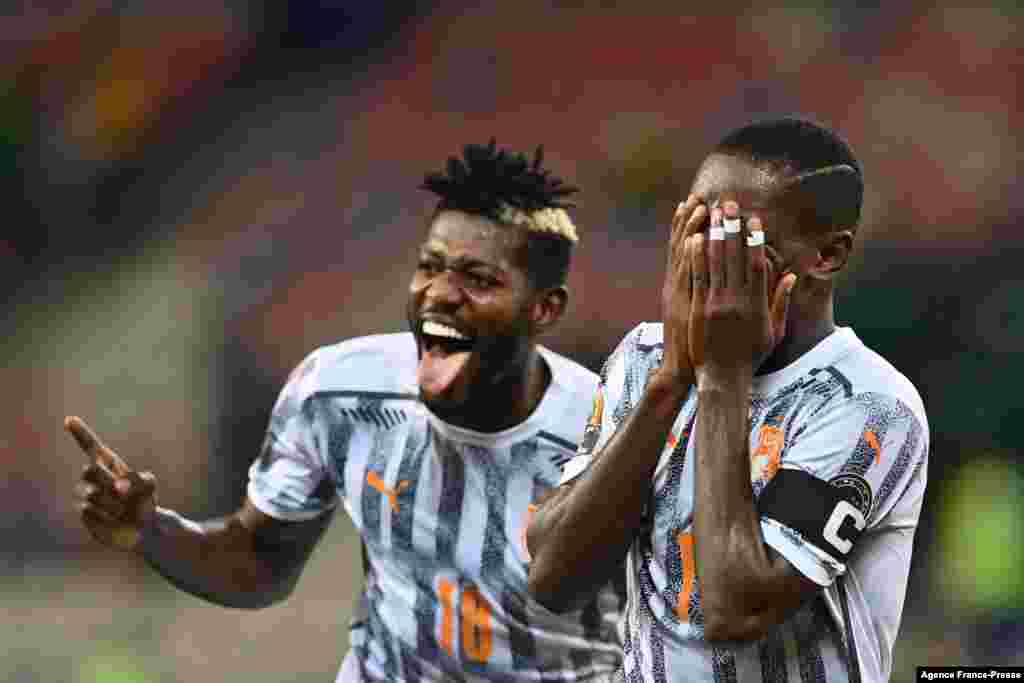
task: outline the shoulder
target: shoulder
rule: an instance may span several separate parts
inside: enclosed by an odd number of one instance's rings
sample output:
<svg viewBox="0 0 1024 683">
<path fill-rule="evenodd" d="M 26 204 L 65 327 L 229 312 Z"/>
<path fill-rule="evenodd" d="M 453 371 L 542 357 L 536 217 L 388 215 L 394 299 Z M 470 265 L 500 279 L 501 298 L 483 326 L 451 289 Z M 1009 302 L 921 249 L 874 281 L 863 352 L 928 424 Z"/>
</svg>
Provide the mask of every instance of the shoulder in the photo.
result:
<svg viewBox="0 0 1024 683">
<path fill-rule="evenodd" d="M 836 359 L 831 369 L 848 382 L 850 394 L 863 400 L 872 396 L 878 403 L 900 408 L 911 413 L 920 422 L 922 427 L 927 427 L 926 411 L 920 393 L 910 380 L 886 359 L 862 342 L 850 329 L 847 333 L 851 339 L 846 353 Z"/>
<path fill-rule="evenodd" d="M 663 325 L 659 322 L 642 322 L 628 332 L 607 359 L 601 371 L 601 381 L 606 391 L 614 394 L 618 392 L 641 392 L 646 383 L 649 372 L 661 364 L 664 352 Z"/>
<path fill-rule="evenodd" d="M 537 347 L 550 369 L 553 384 L 560 387 L 569 392 L 580 391 L 591 393 L 596 387 L 599 380 L 598 375 L 575 361 L 542 346 Z"/>
<path fill-rule="evenodd" d="M 663 354 L 664 342 L 663 324 L 659 322 L 641 322 L 626 334 L 609 357 L 606 366 L 619 365 L 655 364 L 660 363 Z"/>
<path fill-rule="evenodd" d="M 293 372 L 289 379 L 289 385 L 296 384 L 296 392 L 307 397 L 324 392 L 355 391 L 369 392 L 404 393 L 415 392 L 416 345 L 411 333 L 400 333 L 372 335 L 348 339 L 335 344 L 318 348 L 308 355 Z"/>
</svg>

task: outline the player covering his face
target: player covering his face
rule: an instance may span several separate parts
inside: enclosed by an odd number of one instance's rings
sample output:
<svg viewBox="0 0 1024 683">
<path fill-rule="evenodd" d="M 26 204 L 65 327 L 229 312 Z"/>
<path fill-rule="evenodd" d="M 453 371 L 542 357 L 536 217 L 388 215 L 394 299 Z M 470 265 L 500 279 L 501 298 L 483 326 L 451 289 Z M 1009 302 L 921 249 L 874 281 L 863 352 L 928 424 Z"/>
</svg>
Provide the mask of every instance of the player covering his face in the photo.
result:
<svg viewBox="0 0 1024 683">
<path fill-rule="evenodd" d="M 605 364 L 597 404 L 602 407 L 584 448 L 564 469 L 560 488 L 542 505 L 529 529 L 531 593 L 552 610 L 568 609 L 608 576 L 604 569 L 629 558 L 623 673 L 627 680 L 766 682 L 778 680 L 880 681 L 888 679 L 926 477 L 928 426 L 921 399 L 908 380 L 833 318 L 833 287 L 851 252 L 863 191 L 860 169 L 846 144 L 828 129 L 797 118 L 748 125 L 726 136 L 701 165 L 688 199 L 677 208 L 669 243 L 661 323 L 642 323 L 629 333 Z"/>
</svg>

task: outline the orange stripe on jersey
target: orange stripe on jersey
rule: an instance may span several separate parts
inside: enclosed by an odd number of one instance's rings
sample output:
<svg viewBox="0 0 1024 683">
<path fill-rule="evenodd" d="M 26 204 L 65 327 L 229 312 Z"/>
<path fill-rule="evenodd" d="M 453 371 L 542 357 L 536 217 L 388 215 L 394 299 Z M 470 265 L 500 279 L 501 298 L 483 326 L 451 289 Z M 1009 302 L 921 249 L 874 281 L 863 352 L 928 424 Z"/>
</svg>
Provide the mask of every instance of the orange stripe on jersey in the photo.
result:
<svg viewBox="0 0 1024 683">
<path fill-rule="evenodd" d="M 784 433 L 781 428 L 771 425 L 763 425 L 760 430 L 758 447 L 751 456 L 751 481 L 761 480 L 766 482 L 772 479 L 780 467 L 781 454 L 784 444 Z"/>
<path fill-rule="evenodd" d="M 597 427 L 600 427 L 603 418 L 604 400 L 603 391 L 599 388 L 595 395 L 591 415 L 588 421 L 589 425 Z"/>
<path fill-rule="evenodd" d="M 876 455 L 875 460 L 876 464 L 880 463 L 881 449 L 877 436 L 873 431 L 868 430 L 864 432 L 864 436 L 870 447 L 874 450 Z"/>
<path fill-rule="evenodd" d="M 690 533 L 680 532 L 677 536 L 683 575 L 676 611 L 680 621 L 685 623 L 689 622 L 689 604 L 694 588 L 696 570 L 694 548 L 694 536 Z"/>
</svg>

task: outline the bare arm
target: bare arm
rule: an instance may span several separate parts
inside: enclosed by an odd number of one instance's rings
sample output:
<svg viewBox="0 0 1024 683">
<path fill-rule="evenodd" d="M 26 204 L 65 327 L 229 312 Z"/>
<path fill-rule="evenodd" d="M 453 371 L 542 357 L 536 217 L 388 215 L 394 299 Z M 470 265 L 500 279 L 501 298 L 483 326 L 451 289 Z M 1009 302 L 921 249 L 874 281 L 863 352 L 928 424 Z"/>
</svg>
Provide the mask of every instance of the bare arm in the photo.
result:
<svg viewBox="0 0 1024 683">
<path fill-rule="evenodd" d="M 186 520 L 171 511 L 156 508 L 150 525 L 145 528 L 137 550 L 151 567 L 180 589 L 222 606 L 253 609 L 269 606 L 285 599 L 290 595 L 313 549 L 328 527 L 333 516 L 330 512 L 308 521 L 284 522 L 265 515 L 246 499 L 242 507 L 230 516 L 198 523 Z"/>
<path fill-rule="evenodd" d="M 580 477 L 556 490 L 555 494 L 541 505 L 527 530 L 527 544 L 532 557 L 529 573 L 529 590 L 538 601 L 553 611 L 566 611 L 590 596 L 619 570 L 627 551 L 642 523 L 644 508 L 649 496 L 651 477 L 688 388 L 674 382 L 652 380 L 634 412 L 596 457 L 595 462 Z"/>
<path fill-rule="evenodd" d="M 115 453 L 104 445 L 84 422 L 77 418 L 67 418 L 65 426 L 92 461 L 85 469 L 75 489 L 78 508 L 85 526 L 96 539 L 105 545 L 135 552 L 176 587 L 219 605 L 243 608 L 261 608 L 282 600 L 290 594 L 311 552 L 329 524 L 333 514 L 327 513 L 309 521 L 287 522 L 277 520 L 261 512 L 247 499 L 239 510 L 230 516 L 200 523 L 190 521 L 156 505 L 156 481 L 152 474 L 135 472 Z"/>
<path fill-rule="evenodd" d="M 750 462 L 747 450 L 749 379 L 743 378 L 711 387 L 708 380 L 699 392 L 700 417 L 696 426 L 696 474 L 694 516 L 695 557 L 700 578 L 702 607 L 705 619 L 705 636 L 709 641 L 760 639 L 773 626 L 783 621 L 820 588 L 793 568 L 791 564 L 765 544 L 750 482 Z"/>
<path fill-rule="evenodd" d="M 748 446 L 750 396 L 756 359 L 764 358 L 785 334 L 789 295 L 796 278 L 790 274 L 781 279 L 771 297 L 768 288 L 770 277 L 762 240 L 747 244 L 746 233 L 720 233 L 690 252 L 694 282 L 690 328 L 690 354 L 698 379 L 699 418 L 697 422 L 695 448 L 697 452 L 694 515 L 695 555 L 705 621 L 705 638 L 710 641 L 758 639 L 792 612 L 819 588 L 765 544 L 751 486 Z M 712 214 L 712 227 L 721 230 L 721 213 Z M 726 212 L 736 217 L 740 208 L 727 202 Z M 760 230 L 760 222 L 751 217 L 749 227 Z"/>
<path fill-rule="evenodd" d="M 660 368 L 653 373 L 637 406 L 607 443 L 584 474 L 561 488 L 540 507 L 527 532 L 527 542 L 532 558 L 529 577 L 529 590 L 540 603 L 558 612 L 570 608 L 606 582 L 618 568 L 641 525 L 652 476 L 674 420 L 693 383 L 694 375 L 688 359 L 686 330 L 690 296 L 690 261 L 685 252 L 688 236 L 697 232 L 707 219 L 708 211 L 701 197 L 693 195 L 678 207 L 674 217 L 663 293 L 664 357 Z"/>
</svg>

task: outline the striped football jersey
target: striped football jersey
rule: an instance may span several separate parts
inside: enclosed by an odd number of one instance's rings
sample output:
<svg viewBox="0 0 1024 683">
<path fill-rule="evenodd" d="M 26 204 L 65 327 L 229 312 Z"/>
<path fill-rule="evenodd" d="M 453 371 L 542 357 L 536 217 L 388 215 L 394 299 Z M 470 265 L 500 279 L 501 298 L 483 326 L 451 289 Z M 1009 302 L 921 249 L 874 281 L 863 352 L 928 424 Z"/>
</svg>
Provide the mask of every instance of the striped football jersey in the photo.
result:
<svg viewBox="0 0 1024 683">
<path fill-rule="evenodd" d="M 337 680 L 396 681 L 447 680 L 563 681 L 609 680 L 621 663 L 621 639 L 617 632 L 625 591 L 607 587 L 586 607 L 564 615 L 553 614 L 530 598 L 527 588 L 528 562 L 524 538 L 532 503 L 557 485 L 563 463 L 574 456 L 597 385 L 597 375 L 547 349 L 539 349 L 551 372 L 551 382 L 537 409 L 524 422 L 498 433 L 482 433 L 448 424 L 430 412 L 420 400 L 416 383 L 417 351 L 413 335 L 407 333 L 361 337 L 315 351 L 292 373 L 273 411 L 263 452 L 249 470 L 248 497 L 262 512 L 283 520 L 303 520 L 321 515 L 341 501 L 359 531 L 367 551 L 367 574 L 360 607 L 350 628 L 350 650 Z"/>
<path fill-rule="evenodd" d="M 647 510 L 649 527 L 635 539 L 628 554 L 628 599 L 624 621 L 624 678 L 628 681 L 713 681 L 717 683 L 870 682 L 887 681 L 892 669 L 892 651 L 902 612 L 913 541 L 925 488 L 929 433 L 921 398 L 908 380 L 859 340 L 850 328 L 839 328 L 802 357 L 779 371 L 755 377 L 749 414 L 751 483 L 760 515 L 763 540 L 822 590 L 760 641 L 725 645 L 706 642 L 693 535 L 696 391 L 692 389 L 677 417 L 654 474 Z M 641 324 L 626 337 L 606 363 L 582 450 L 564 469 L 563 484 L 581 473 L 639 401 L 650 371 L 662 362 L 664 330 L 660 324 Z"/>
</svg>

